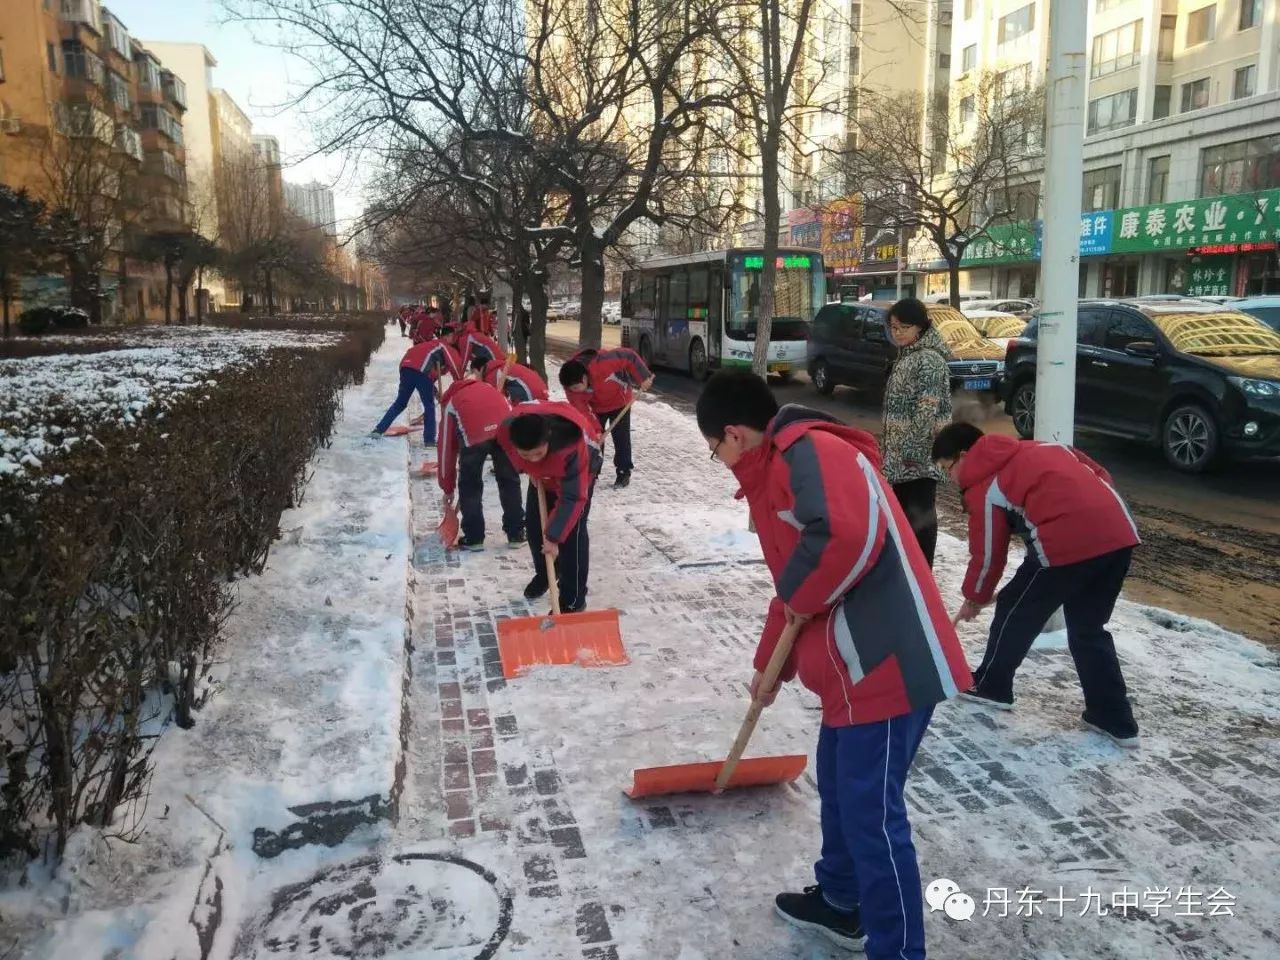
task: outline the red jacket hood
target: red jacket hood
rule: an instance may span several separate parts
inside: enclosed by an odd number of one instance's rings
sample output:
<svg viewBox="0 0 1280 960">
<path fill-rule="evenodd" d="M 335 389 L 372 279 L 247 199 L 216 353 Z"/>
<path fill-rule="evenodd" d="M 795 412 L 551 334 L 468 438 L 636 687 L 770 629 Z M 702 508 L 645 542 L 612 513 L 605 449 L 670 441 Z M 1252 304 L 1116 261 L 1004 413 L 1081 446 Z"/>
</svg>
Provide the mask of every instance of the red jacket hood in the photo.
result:
<svg viewBox="0 0 1280 960">
<path fill-rule="evenodd" d="M 955 477 L 957 483 L 963 491 L 990 478 L 1004 468 L 1019 451 L 1022 442 L 1011 436 L 989 434 L 981 437 L 967 453 L 963 456 Z"/>
<path fill-rule="evenodd" d="M 787 404 L 781 408 L 771 423 L 766 433 L 766 441 L 773 444 L 780 450 L 786 450 L 810 431 L 820 431 L 834 434 L 853 446 L 866 456 L 877 471 L 881 467 L 881 457 L 875 437 L 866 431 L 846 425 L 829 414 L 797 404 Z"/>
</svg>

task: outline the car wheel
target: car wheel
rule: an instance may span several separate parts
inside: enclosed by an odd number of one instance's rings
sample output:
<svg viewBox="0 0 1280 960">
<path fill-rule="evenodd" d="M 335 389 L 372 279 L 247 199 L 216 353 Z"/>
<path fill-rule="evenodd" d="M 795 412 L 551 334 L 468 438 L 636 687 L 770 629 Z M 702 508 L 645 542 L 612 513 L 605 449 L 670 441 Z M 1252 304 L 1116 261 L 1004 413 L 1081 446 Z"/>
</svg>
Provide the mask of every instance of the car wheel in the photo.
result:
<svg viewBox="0 0 1280 960">
<path fill-rule="evenodd" d="M 705 347 L 701 338 L 694 338 L 689 349 L 689 370 L 694 379 L 700 381 L 705 380 L 709 375 L 709 366 Z"/>
<path fill-rule="evenodd" d="M 1196 404 L 1188 404 L 1174 408 L 1166 417 L 1162 432 L 1162 449 L 1166 459 L 1175 469 L 1190 473 L 1200 473 L 1210 468 L 1216 461 L 1220 447 L 1218 427 L 1212 415 L 1204 408 Z"/>
<path fill-rule="evenodd" d="M 1030 439 L 1034 436 L 1035 424 L 1035 386 L 1033 382 L 1026 382 L 1016 388 L 1008 403 L 1008 410 L 1018 435 L 1024 439 Z"/>
<path fill-rule="evenodd" d="M 651 342 L 649 336 L 642 336 L 639 342 L 638 353 L 646 366 L 652 368 L 653 364 L 653 356 Z"/>
<path fill-rule="evenodd" d="M 818 360 L 814 364 L 810 373 L 812 383 L 819 393 L 829 395 L 833 393 L 835 384 L 831 377 L 828 365 L 825 360 Z"/>
</svg>

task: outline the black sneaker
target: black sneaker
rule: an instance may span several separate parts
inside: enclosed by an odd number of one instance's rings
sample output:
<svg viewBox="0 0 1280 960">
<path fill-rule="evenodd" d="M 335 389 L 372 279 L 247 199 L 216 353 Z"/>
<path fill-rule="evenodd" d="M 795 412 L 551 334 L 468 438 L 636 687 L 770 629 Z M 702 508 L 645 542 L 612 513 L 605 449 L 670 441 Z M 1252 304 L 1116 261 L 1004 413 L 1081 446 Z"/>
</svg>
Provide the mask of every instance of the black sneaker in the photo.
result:
<svg viewBox="0 0 1280 960">
<path fill-rule="evenodd" d="M 616 476 L 615 481 L 613 485 L 615 489 L 620 489 L 629 486 L 631 476 L 630 472 L 619 472 Z"/>
<path fill-rule="evenodd" d="M 545 577 L 540 575 L 534 577 L 524 589 L 524 598 L 531 600 L 536 599 L 546 594 L 549 588 L 549 583 Z"/>
<path fill-rule="evenodd" d="M 841 948 L 852 951 L 864 950 L 865 935 L 856 910 L 849 913 L 837 911 L 827 903 L 818 885 L 805 887 L 803 893 L 786 892 L 777 895 L 775 899 L 775 911 L 785 921 L 799 928 L 819 933 Z"/>
<path fill-rule="evenodd" d="M 509 547 L 516 548 L 527 544 L 527 535 L 522 532 L 517 534 L 508 536 L 507 540 Z"/>
<path fill-rule="evenodd" d="M 458 539 L 456 545 L 458 549 L 476 552 L 484 549 L 484 543 L 483 539 L 473 540 L 463 536 Z"/>
<path fill-rule="evenodd" d="M 1108 737 L 1119 746 L 1129 749 L 1137 748 L 1139 741 L 1138 731 L 1136 723 L 1120 724 L 1109 723 L 1105 724 L 1098 722 L 1085 710 L 1081 718 L 1085 726 Z"/>
</svg>

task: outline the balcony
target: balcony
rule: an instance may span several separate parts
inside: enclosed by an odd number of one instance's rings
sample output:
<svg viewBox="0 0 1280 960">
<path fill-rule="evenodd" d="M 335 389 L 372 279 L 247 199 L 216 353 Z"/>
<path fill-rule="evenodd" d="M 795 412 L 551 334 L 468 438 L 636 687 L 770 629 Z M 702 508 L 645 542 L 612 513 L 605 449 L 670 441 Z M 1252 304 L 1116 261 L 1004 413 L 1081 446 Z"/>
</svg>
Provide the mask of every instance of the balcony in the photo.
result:
<svg viewBox="0 0 1280 960">
<path fill-rule="evenodd" d="M 187 109 L 187 94 L 185 84 L 175 75 L 168 71 L 161 71 L 161 77 L 163 90 L 166 99 L 184 111 Z"/>
<path fill-rule="evenodd" d="M 169 153 L 161 151 L 148 152 L 146 159 L 146 168 L 149 173 L 164 176 L 176 183 L 181 184 L 185 182 L 185 166 L 175 157 Z"/>
<path fill-rule="evenodd" d="M 106 13 L 104 19 L 107 42 L 109 49 L 127 62 L 132 59 L 131 40 L 130 35 L 122 23 L 110 13 Z"/>
<path fill-rule="evenodd" d="M 106 70 L 103 60 L 96 54 L 90 51 L 76 41 L 64 41 L 62 45 L 65 72 L 67 76 L 84 80 L 97 86 L 104 86 Z"/>
<path fill-rule="evenodd" d="M 116 139 L 115 146 L 118 151 L 127 155 L 140 162 L 144 159 L 142 140 L 137 131 L 127 127 L 119 127 L 116 132 Z"/>
<path fill-rule="evenodd" d="M 111 100 L 117 107 L 126 112 L 131 111 L 132 101 L 128 80 L 109 70 L 106 75 L 106 86 Z"/>
<path fill-rule="evenodd" d="M 67 103 L 58 103 L 55 108 L 55 127 L 62 135 L 72 138 L 95 138 L 106 144 L 112 144 L 115 124 L 109 115 L 87 104 Z"/>
<path fill-rule="evenodd" d="M 98 0 L 61 0 L 61 10 L 62 18 L 66 21 L 84 24 L 100 35 L 103 33 L 103 25 Z"/>
</svg>

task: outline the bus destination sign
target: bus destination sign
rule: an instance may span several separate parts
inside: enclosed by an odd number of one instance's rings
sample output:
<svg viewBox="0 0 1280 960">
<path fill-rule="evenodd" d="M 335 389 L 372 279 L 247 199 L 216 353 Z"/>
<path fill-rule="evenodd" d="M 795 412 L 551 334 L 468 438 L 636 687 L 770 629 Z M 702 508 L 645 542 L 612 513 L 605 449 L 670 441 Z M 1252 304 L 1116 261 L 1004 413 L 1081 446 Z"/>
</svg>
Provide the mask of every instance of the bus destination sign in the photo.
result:
<svg viewBox="0 0 1280 960">
<path fill-rule="evenodd" d="M 776 265 L 777 269 L 811 269 L 811 257 L 804 255 L 777 256 Z M 746 256 L 743 261 L 745 270 L 763 270 L 764 260 L 763 256 Z"/>
</svg>

